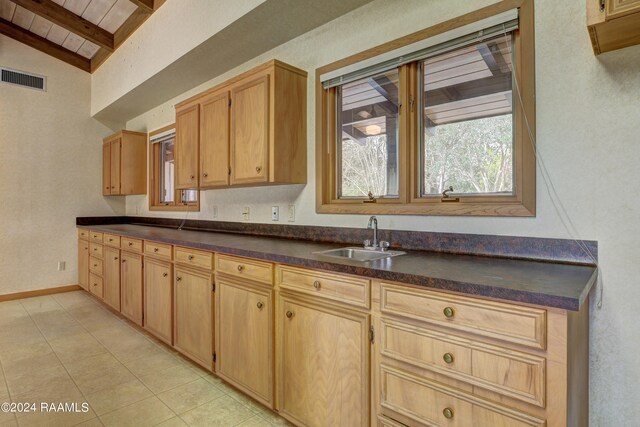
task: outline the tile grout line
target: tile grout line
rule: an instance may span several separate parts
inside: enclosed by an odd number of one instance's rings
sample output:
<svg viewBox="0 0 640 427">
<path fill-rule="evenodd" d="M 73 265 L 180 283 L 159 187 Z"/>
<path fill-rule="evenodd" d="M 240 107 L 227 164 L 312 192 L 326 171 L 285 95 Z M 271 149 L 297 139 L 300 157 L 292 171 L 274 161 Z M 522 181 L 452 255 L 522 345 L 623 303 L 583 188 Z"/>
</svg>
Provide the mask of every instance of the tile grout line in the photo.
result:
<svg viewBox="0 0 640 427">
<path fill-rule="evenodd" d="M 3 377 L 3 381 L 5 385 L 7 392 L 8 402 L 12 402 L 11 393 L 8 384 L 5 371 L 1 361 L 0 359 L 0 372 L 2 373 Z M 13 417 L 13 419 L 17 425 L 18 422 L 16 413 L 12 413 Z M 5 402 L 0 402 L 0 403 L 4 403 Z"/>
</svg>

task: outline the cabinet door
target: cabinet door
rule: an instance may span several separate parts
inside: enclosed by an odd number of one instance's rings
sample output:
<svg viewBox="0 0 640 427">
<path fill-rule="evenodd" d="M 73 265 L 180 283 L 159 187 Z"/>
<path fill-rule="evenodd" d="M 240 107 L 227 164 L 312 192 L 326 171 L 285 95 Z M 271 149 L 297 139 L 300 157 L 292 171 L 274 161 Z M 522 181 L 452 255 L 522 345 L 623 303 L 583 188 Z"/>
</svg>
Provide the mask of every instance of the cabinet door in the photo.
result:
<svg viewBox="0 0 640 427">
<path fill-rule="evenodd" d="M 110 151 L 111 143 L 103 143 L 103 156 L 102 175 L 103 191 L 103 195 L 111 195 L 111 150 Z"/>
<path fill-rule="evenodd" d="M 216 95 L 206 100 L 200 105 L 201 112 L 200 125 L 200 187 L 226 186 L 229 182 L 229 95 L 227 91 L 223 93 Z"/>
<path fill-rule="evenodd" d="M 78 282 L 83 289 L 89 290 L 89 242 L 84 240 L 78 239 Z"/>
<path fill-rule="evenodd" d="M 170 262 L 156 260 L 149 258 L 145 258 L 144 265 L 144 328 L 148 330 L 153 334 L 170 345 L 172 344 L 173 328 L 173 288 L 172 265 Z"/>
<path fill-rule="evenodd" d="M 104 251 L 104 301 L 116 310 L 120 311 L 121 302 L 120 287 L 120 249 L 105 246 Z"/>
<path fill-rule="evenodd" d="M 247 285 L 226 280 L 218 276 L 216 283 L 216 357 L 216 372 L 270 407 L 273 401 L 273 349 L 272 345 L 273 335 L 272 290 L 260 285 Z"/>
<path fill-rule="evenodd" d="M 281 374 L 279 380 L 280 412 L 292 418 L 300 424 L 310 426 L 369 426 L 369 380 L 370 346 L 368 338 L 369 315 L 329 308 L 320 305 L 281 297 L 279 306 Z"/>
<path fill-rule="evenodd" d="M 110 172 L 111 194 L 116 195 L 120 194 L 120 187 L 121 183 L 120 178 L 120 171 L 121 149 L 121 140 L 120 138 L 110 143 Z"/>
<path fill-rule="evenodd" d="M 95 274 L 90 272 L 89 275 L 89 289 L 91 293 L 98 297 L 102 299 L 103 297 L 103 278 Z"/>
<path fill-rule="evenodd" d="M 618 17 L 633 13 L 636 13 L 640 11 L 640 0 L 607 0 L 607 19 L 618 18 Z"/>
<path fill-rule="evenodd" d="M 175 266 L 174 296 L 174 345 L 178 350 L 210 370 L 212 366 L 213 339 L 212 318 L 212 304 L 213 294 L 211 290 L 212 278 L 210 274 L 193 271 Z"/>
<path fill-rule="evenodd" d="M 231 178 L 231 184 L 266 182 L 268 178 L 268 164 L 269 154 L 268 150 L 269 138 L 269 76 L 267 75 L 238 86 L 232 89 L 231 146 L 232 153 Z"/>
<path fill-rule="evenodd" d="M 192 189 L 198 187 L 198 178 L 199 116 L 199 105 L 195 105 L 176 112 L 176 136 L 174 148 L 175 185 L 177 189 Z"/>
<path fill-rule="evenodd" d="M 142 299 L 143 285 L 142 271 L 143 267 L 142 262 L 142 255 L 121 251 L 121 313 L 134 322 L 140 325 L 143 323 L 143 303 Z"/>
</svg>

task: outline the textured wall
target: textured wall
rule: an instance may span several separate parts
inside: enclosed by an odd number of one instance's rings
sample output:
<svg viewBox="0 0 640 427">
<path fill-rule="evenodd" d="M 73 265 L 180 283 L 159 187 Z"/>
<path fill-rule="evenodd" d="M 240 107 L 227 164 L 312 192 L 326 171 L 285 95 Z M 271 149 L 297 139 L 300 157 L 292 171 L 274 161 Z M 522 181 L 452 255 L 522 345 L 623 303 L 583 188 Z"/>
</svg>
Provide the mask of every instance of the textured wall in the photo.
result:
<svg viewBox="0 0 640 427">
<path fill-rule="evenodd" d="M 592 297 L 591 316 L 591 425 L 640 425 L 640 406 L 636 403 L 640 390 L 640 293 L 639 278 L 640 200 L 635 194 L 640 175 L 640 137 L 638 131 L 640 120 L 640 46 L 594 57 L 585 25 L 585 0 L 536 0 L 536 63 L 538 148 L 554 185 L 581 237 L 599 241 L 601 266 L 604 280 L 604 297 L 602 309 L 598 310 Z M 152 130 L 173 121 L 173 105 L 180 100 L 274 57 L 309 71 L 308 131 L 309 157 L 308 186 L 273 187 L 266 191 L 259 189 L 210 190 L 202 193 L 202 212 L 189 214 L 189 218 L 213 219 L 213 206 L 218 206 L 218 220 L 240 221 L 242 206 L 251 207 L 251 222 L 270 222 L 270 205 L 281 205 L 281 222 L 286 221 L 285 205 L 296 204 L 296 223 L 351 226 L 366 226 L 366 216 L 317 215 L 315 211 L 314 112 L 313 80 L 315 68 L 351 54 L 486 5 L 493 1 L 431 0 L 378 0 L 284 45 L 130 121 L 127 127 L 134 130 Z M 538 177 L 538 210 L 536 218 L 465 218 L 384 216 L 379 219 L 382 228 L 568 238 L 574 235 L 567 232 L 549 196 L 539 170 Z M 146 197 L 128 197 L 127 215 L 148 214 Z"/>
<path fill-rule="evenodd" d="M 73 67 L 6 37 L 0 35 L 0 65 L 47 76 L 47 92 L 42 92 L 0 83 L 0 192 L 2 199 L 0 206 L 0 294 L 52 287 L 77 283 L 77 260 L 75 230 L 75 217 L 85 215 L 111 215 L 124 213 L 124 197 L 106 199 L 101 196 L 101 139 L 111 131 L 90 117 L 90 75 Z M 57 271 L 57 261 L 66 261 L 66 271 Z"/>
</svg>

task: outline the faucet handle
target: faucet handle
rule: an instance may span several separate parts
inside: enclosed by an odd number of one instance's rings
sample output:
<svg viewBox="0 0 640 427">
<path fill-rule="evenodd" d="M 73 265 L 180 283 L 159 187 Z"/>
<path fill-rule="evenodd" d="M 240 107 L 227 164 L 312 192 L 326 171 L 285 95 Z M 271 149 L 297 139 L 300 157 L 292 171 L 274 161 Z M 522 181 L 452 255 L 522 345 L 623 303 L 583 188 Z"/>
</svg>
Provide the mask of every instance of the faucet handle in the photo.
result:
<svg viewBox="0 0 640 427">
<path fill-rule="evenodd" d="M 371 247 L 371 240 L 368 239 L 363 241 L 363 244 L 365 248 Z"/>
<path fill-rule="evenodd" d="M 388 241 L 381 240 L 379 244 L 380 248 L 382 251 L 386 251 L 389 248 L 390 244 Z"/>
</svg>

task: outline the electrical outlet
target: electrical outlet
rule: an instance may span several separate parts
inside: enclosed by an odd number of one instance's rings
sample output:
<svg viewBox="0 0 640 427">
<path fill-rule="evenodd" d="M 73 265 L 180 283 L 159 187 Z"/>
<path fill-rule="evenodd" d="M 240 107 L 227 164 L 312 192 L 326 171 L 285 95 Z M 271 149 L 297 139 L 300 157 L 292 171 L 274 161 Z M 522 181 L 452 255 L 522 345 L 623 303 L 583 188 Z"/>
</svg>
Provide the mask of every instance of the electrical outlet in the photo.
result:
<svg viewBox="0 0 640 427">
<path fill-rule="evenodd" d="M 61 261 L 59 262 L 58 263 L 58 268 L 57 266 L 58 271 L 64 271 L 66 267 L 66 263 L 65 261 Z"/>
<path fill-rule="evenodd" d="M 295 222 L 295 205 L 288 205 L 287 221 L 290 222 Z"/>
<path fill-rule="evenodd" d="M 213 219 L 217 219 L 218 217 L 218 208 L 217 206 L 213 206 L 212 209 L 212 217 Z"/>
<path fill-rule="evenodd" d="M 250 208 L 248 207 L 244 207 L 242 213 L 242 217 L 244 221 L 248 221 L 250 218 Z"/>
<path fill-rule="evenodd" d="M 279 221 L 279 207 L 277 206 L 272 206 L 271 211 L 271 217 L 272 221 Z"/>
</svg>

